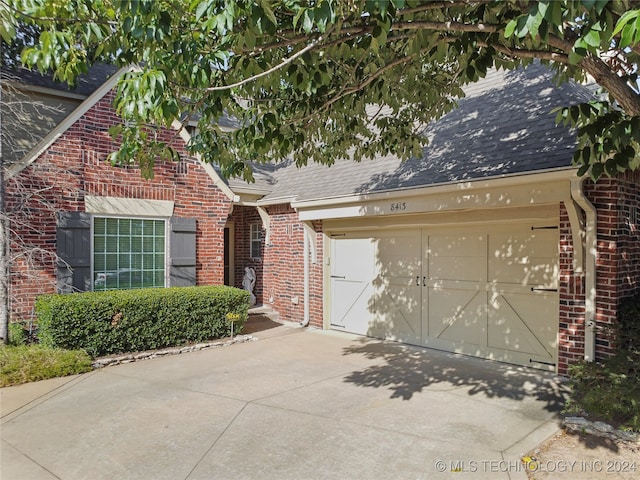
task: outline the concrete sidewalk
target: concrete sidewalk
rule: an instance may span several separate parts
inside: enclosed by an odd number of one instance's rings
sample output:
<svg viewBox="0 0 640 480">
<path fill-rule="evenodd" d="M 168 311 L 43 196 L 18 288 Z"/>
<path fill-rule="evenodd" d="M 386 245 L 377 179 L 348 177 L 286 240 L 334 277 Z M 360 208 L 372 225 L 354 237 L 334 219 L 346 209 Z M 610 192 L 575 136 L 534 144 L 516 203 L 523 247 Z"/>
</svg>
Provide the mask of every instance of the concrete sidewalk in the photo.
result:
<svg viewBox="0 0 640 480">
<path fill-rule="evenodd" d="M 260 340 L 226 347 L 105 368 L 85 375 L 1 389 L 1 480 L 44 479 L 260 479 L 527 478 L 519 458 L 558 430 L 558 414 L 563 402 L 564 386 L 546 373 L 350 335 L 284 326 L 254 333 Z"/>
</svg>

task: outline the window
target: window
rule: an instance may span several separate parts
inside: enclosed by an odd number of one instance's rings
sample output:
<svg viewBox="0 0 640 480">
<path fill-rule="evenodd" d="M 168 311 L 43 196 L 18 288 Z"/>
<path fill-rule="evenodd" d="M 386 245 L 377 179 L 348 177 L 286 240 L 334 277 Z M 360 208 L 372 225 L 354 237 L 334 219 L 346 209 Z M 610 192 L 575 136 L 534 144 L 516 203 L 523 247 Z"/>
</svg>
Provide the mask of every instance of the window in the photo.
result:
<svg viewBox="0 0 640 480">
<path fill-rule="evenodd" d="M 165 220 L 118 218 L 107 218 L 95 217 L 93 225 L 93 290 L 129 289 L 165 286 Z"/>
<path fill-rule="evenodd" d="M 261 258 L 261 249 L 262 239 L 261 228 L 261 224 L 255 223 L 250 225 L 250 258 Z"/>
</svg>

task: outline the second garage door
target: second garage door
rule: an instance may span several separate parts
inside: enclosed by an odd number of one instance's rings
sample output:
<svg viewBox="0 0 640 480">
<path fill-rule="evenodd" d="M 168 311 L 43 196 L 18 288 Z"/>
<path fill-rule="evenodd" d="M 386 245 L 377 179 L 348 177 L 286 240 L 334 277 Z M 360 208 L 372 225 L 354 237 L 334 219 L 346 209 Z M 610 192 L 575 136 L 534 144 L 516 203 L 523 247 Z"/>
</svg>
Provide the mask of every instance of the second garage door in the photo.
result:
<svg viewBox="0 0 640 480">
<path fill-rule="evenodd" d="M 558 236 L 556 226 L 511 223 L 506 225 L 435 228 L 414 228 L 381 232 L 374 235 L 345 233 L 332 239 L 331 286 L 331 323 L 333 328 L 360 334 L 389 339 L 554 371 L 557 355 L 558 305 L 557 283 L 558 273 Z"/>
</svg>

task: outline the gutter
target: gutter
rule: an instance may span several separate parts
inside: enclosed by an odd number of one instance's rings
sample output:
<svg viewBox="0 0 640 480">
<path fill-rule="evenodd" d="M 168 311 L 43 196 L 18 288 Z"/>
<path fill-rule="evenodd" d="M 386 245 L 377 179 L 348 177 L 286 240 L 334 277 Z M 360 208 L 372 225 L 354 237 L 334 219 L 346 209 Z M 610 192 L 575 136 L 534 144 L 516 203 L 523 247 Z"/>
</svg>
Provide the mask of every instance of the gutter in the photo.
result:
<svg viewBox="0 0 640 480">
<path fill-rule="evenodd" d="M 305 209 L 349 204 L 380 200 L 391 200 L 397 198 L 407 198 L 441 193 L 462 192 L 472 191 L 501 186 L 518 186 L 535 182 L 541 182 L 567 179 L 575 176 L 576 167 L 563 167 L 561 168 L 506 175 L 497 177 L 481 178 L 465 181 L 453 181 L 418 187 L 402 188 L 363 194 L 359 193 L 305 200 L 291 200 L 291 206 L 296 209 Z"/>
<path fill-rule="evenodd" d="M 309 269 L 309 240 L 307 235 L 305 231 L 304 235 L 303 248 L 303 298 L 303 320 L 299 323 L 303 327 L 307 327 L 309 323 L 310 319 L 309 308 Z"/>
<path fill-rule="evenodd" d="M 583 187 L 584 183 L 584 179 L 571 179 L 571 196 L 575 202 L 585 213 L 585 223 L 584 227 L 585 233 L 585 309 L 585 337 L 584 360 L 591 362 L 595 360 L 596 335 L 596 263 L 597 241 L 597 211 L 590 201 L 585 197 Z"/>
<path fill-rule="evenodd" d="M 304 237 L 303 258 L 304 271 L 303 276 L 303 292 L 304 302 L 303 319 L 299 324 L 304 327 L 308 326 L 310 319 L 310 262 L 317 263 L 317 250 L 315 247 L 315 230 L 310 222 L 303 222 Z"/>
</svg>

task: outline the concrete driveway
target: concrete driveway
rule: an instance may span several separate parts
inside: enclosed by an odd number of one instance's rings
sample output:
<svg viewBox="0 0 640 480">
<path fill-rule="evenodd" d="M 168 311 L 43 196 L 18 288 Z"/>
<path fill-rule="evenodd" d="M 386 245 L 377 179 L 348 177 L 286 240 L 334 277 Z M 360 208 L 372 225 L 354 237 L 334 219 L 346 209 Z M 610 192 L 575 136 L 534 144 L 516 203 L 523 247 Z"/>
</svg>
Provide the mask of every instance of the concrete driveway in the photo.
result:
<svg viewBox="0 0 640 480">
<path fill-rule="evenodd" d="M 547 373 L 334 332 L 280 326 L 254 334 L 259 340 L 226 347 L 110 367 L 84 375 L 1 389 L 1 475 L 2 480 L 101 479 L 368 479 L 527 478 L 519 458 L 558 430 L 558 415 L 566 388 Z"/>
</svg>

